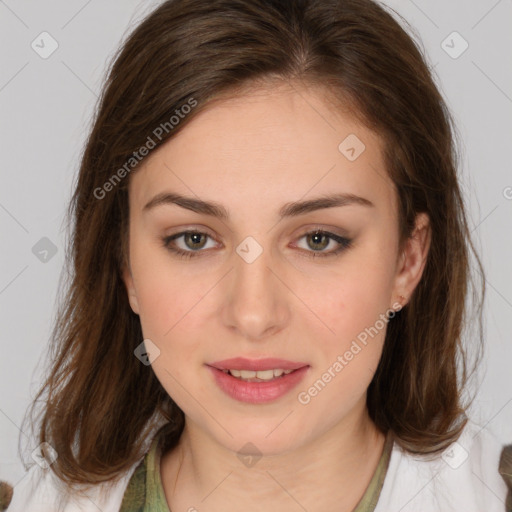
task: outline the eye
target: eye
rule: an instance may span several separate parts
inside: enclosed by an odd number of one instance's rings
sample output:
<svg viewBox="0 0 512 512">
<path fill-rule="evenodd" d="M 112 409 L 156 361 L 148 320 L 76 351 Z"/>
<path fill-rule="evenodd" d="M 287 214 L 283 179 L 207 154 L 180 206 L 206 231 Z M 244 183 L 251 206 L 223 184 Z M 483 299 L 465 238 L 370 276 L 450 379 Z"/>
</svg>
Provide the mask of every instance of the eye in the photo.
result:
<svg viewBox="0 0 512 512">
<path fill-rule="evenodd" d="M 308 257 L 322 257 L 335 256 L 351 246 L 352 240 L 324 230 L 317 229 L 306 233 L 299 238 L 300 241 L 305 238 L 308 246 L 304 250 Z M 186 258 L 197 257 L 207 246 L 207 240 L 213 238 L 206 233 L 195 230 L 189 230 L 162 238 L 162 243 L 165 248 L 179 257 Z M 333 249 L 329 251 L 323 250 L 334 245 Z M 181 246 L 176 242 L 181 239 Z"/>
<path fill-rule="evenodd" d="M 206 239 L 211 238 L 209 235 L 203 232 L 191 230 L 189 231 L 182 232 L 162 238 L 163 246 L 170 251 L 180 257 L 186 258 L 195 257 L 197 252 L 202 252 L 200 250 L 206 247 Z M 175 241 L 179 240 L 179 239 L 183 238 L 182 245 L 184 244 L 184 248 L 179 247 Z"/>
<path fill-rule="evenodd" d="M 303 235 L 300 239 L 305 239 L 307 246 L 305 250 L 308 252 L 307 257 L 322 257 L 335 256 L 351 246 L 352 240 L 330 232 L 322 230 L 314 230 Z M 327 251 L 323 250 L 329 247 L 334 247 L 333 250 Z M 314 250 L 308 250 L 312 248 Z"/>
</svg>

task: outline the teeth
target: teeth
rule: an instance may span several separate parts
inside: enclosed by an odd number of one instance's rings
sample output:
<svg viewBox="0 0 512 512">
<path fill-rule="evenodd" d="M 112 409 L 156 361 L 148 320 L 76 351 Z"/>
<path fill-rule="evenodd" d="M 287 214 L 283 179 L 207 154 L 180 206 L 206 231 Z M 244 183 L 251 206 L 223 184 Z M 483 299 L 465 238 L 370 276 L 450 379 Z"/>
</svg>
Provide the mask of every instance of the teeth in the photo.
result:
<svg viewBox="0 0 512 512">
<path fill-rule="evenodd" d="M 294 370 L 272 369 L 261 371 L 239 370 L 233 369 L 228 370 L 222 370 L 226 373 L 230 373 L 234 377 L 253 382 L 258 381 L 268 381 L 273 379 L 277 377 L 281 377 L 283 374 L 286 375 L 292 372 Z"/>
</svg>

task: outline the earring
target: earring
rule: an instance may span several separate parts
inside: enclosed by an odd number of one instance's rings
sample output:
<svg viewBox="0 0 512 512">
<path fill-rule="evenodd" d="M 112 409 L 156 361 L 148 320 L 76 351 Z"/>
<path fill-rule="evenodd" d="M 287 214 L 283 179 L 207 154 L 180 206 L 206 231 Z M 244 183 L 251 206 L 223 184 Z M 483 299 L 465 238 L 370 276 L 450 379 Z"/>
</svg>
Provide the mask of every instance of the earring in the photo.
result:
<svg viewBox="0 0 512 512">
<path fill-rule="evenodd" d="M 399 295 L 399 299 L 400 298 L 402 302 L 401 301 L 401 306 L 403 307 L 405 306 L 407 301 L 406 297 L 402 296 L 404 295 Z"/>
</svg>

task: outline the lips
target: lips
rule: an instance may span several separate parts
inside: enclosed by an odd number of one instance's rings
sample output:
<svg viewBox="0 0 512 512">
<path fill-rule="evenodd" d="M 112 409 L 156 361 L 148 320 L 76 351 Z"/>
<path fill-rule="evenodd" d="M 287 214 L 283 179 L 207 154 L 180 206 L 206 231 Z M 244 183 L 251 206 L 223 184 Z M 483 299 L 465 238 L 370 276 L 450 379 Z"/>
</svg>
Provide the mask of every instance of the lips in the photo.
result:
<svg viewBox="0 0 512 512">
<path fill-rule="evenodd" d="M 295 370 L 308 366 L 308 364 L 303 362 L 298 362 L 276 358 L 250 359 L 240 357 L 228 359 L 214 362 L 206 365 L 222 370 L 229 370 L 233 369 L 238 370 L 243 370 L 262 371 L 274 369 Z"/>
<path fill-rule="evenodd" d="M 266 381 L 253 382 L 253 380 L 245 381 L 231 375 L 229 372 L 207 365 L 208 369 L 219 389 L 225 394 L 236 401 L 254 404 L 262 404 L 272 402 L 281 399 L 290 393 L 306 376 L 310 369 L 310 366 L 303 366 L 279 377 Z M 277 360 L 281 365 L 284 360 Z M 259 361 L 258 364 L 261 365 L 263 361 Z M 270 364 L 267 360 L 264 364 Z M 289 361 L 287 363 L 297 364 Z M 275 364 L 275 359 L 271 363 Z"/>
</svg>

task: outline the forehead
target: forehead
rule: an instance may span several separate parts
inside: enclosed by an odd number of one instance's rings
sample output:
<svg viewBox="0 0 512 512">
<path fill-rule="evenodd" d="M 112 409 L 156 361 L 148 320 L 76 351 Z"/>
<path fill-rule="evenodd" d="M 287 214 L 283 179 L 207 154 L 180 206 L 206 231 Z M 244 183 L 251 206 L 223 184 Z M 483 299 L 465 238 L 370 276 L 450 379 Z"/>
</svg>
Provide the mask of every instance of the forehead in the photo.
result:
<svg viewBox="0 0 512 512">
<path fill-rule="evenodd" d="M 254 88 L 242 94 L 217 100 L 195 116 L 182 130 L 147 157 L 130 178 L 130 203 L 140 210 L 155 194 L 164 191 L 172 191 L 214 200 L 235 207 L 244 204 L 267 209 L 274 204 L 276 210 L 285 202 L 333 192 L 349 193 L 365 197 L 382 208 L 394 209 L 394 187 L 385 170 L 382 150 L 383 142 L 379 136 L 365 126 L 346 110 L 335 109 L 322 87 L 281 86 Z"/>
</svg>

